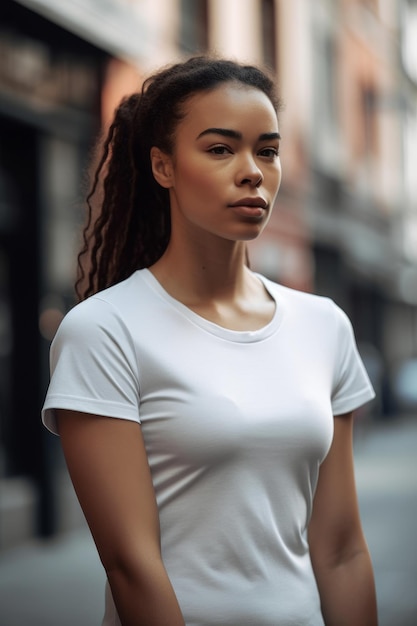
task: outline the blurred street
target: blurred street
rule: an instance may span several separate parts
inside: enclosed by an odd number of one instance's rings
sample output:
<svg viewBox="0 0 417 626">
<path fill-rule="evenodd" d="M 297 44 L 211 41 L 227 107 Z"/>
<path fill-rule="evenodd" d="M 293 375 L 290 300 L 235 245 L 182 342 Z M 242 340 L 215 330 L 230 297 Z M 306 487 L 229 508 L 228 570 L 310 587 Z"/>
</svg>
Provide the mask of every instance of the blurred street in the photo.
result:
<svg viewBox="0 0 417 626">
<path fill-rule="evenodd" d="M 417 516 L 417 416 L 399 421 L 389 421 L 362 433 L 358 430 L 356 444 L 356 472 L 360 504 L 364 528 L 374 565 L 378 599 L 380 626 L 417 626 L 417 596 L 416 592 L 417 564 L 416 520 Z"/>
<path fill-rule="evenodd" d="M 417 579 L 417 543 L 415 539 L 417 512 L 417 418 L 359 425 L 356 431 L 355 448 L 357 479 L 363 523 L 374 563 L 380 616 L 380 626 L 417 626 L 417 597 L 415 583 Z M 103 608 L 104 574 L 87 530 L 83 528 L 46 543 L 34 542 L 0 555 L 0 625 L 7 626 L 99 626 Z"/>
<path fill-rule="evenodd" d="M 360 412 L 355 433 L 356 474 L 363 523 L 375 569 L 380 620 L 379 626 L 417 626 L 417 178 L 414 171 L 417 158 L 417 0 L 315 0 L 226 0 L 0 0 L 0 626 L 100 626 L 104 605 L 104 572 L 66 472 L 60 442 L 42 427 L 39 415 L 49 380 L 49 351 L 59 323 L 74 304 L 77 257 L 82 240 L 81 227 L 87 217 L 85 200 L 100 157 L 100 142 L 112 124 L 115 109 L 124 97 L 139 91 L 156 69 L 194 54 L 213 54 L 266 68 L 276 80 L 280 98 L 279 125 L 282 130 L 282 185 L 263 235 L 248 243 L 251 269 L 282 285 L 332 298 L 350 318 L 360 354 L 376 392 L 376 400 Z M 102 180 L 91 202 L 95 220 L 102 208 Z M 371 411 L 381 415 L 380 419 L 368 417 Z"/>
</svg>

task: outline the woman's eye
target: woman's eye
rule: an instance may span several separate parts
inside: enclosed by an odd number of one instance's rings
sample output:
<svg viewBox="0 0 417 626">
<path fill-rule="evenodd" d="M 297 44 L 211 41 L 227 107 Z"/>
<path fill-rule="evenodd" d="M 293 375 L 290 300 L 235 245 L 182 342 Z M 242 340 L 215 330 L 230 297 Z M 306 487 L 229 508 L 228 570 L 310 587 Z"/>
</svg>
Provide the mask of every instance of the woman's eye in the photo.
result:
<svg viewBox="0 0 417 626">
<path fill-rule="evenodd" d="M 278 156 L 279 156 L 279 149 L 277 148 L 266 148 L 260 151 L 260 155 L 269 158 L 274 158 Z"/>
<path fill-rule="evenodd" d="M 225 146 L 215 146 L 211 148 L 207 151 L 210 153 L 218 155 L 223 155 L 229 153 L 230 153 L 230 149 L 229 149 Z"/>
</svg>

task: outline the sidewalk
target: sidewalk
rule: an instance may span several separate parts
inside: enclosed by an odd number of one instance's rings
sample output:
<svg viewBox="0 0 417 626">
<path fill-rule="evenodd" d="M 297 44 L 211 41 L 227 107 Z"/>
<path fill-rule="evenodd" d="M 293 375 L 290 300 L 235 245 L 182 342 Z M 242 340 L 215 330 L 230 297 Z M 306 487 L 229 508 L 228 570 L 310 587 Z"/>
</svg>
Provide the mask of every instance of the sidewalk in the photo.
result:
<svg viewBox="0 0 417 626">
<path fill-rule="evenodd" d="M 105 575 L 88 530 L 83 528 L 47 542 L 36 541 L 9 551 L 0 557 L 0 625 L 5 626 L 99 626 L 104 607 L 104 591 Z"/>
<path fill-rule="evenodd" d="M 355 465 L 359 500 L 364 530 L 371 554 L 374 568 L 377 592 L 379 613 L 379 626 L 417 626 L 417 595 L 416 591 L 417 571 L 417 551 L 416 530 L 417 508 L 417 415 L 386 422 L 358 437 L 355 443 Z"/>
<path fill-rule="evenodd" d="M 359 432 L 355 440 L 356 473 L 363 524 L 374 564 L 381 626 L 417 626 L 417 595 L 415 591 L 417 576 L 417 549 L 415 521 L 417 517 L 417 418 L 373 425 Z M 104 603 L 104 573 L 88 530 L 85 526 L 48 542 L 32 542 L 0 555 L 0 626 L 100 626 Z"/>
</svg>

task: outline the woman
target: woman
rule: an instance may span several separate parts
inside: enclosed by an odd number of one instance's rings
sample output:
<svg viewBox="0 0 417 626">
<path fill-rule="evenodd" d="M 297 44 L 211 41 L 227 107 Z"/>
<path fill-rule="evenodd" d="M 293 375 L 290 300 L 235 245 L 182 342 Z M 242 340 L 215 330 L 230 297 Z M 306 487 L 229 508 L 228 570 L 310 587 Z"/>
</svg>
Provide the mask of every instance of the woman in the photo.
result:
<svg viewBox="0 0 417 626">
<path fill-rule="evenodd" d="M 109 132 L 89 200 L 90 216 L 79 266 L 89 268 L 85 284 L 83 270 L 76 286 L 81 300 L 65 317 L 51 347 L 51 380 L 43 411 L 44 424 L 60 435 L 69 472 L 107 575 L 105 626 L 225 626 L 332 625 L 371 626 L 377 623 L 371 562 L 359 519 L 352 459 L 352 411 L 374 395 L 356 348 L 351 327 L 344 313 L 328 299 L 282 287 L 251 271 L 246 262 L 246 243 L 259 236 L 268 222 L 281 181 L 279 152 L 278 103 L 271 79 L 259 69 L 220 59 L 196 57 L 164 69 L 147 80 L 142 91 L 122 101 Z M 92 199 L 99 195 L 101 203 L 97 217 L 93 219 Z"/>
</svg>

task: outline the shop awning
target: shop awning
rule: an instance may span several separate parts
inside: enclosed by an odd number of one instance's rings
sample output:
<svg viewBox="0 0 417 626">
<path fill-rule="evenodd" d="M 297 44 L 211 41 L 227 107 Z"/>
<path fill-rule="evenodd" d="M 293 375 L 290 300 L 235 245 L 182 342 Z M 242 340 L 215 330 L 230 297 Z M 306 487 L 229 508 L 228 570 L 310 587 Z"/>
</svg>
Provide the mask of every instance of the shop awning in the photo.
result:
<svg viewBox="0 0 417 626">
<path fill-rule="evenodd" d="M 138 62 L 143 59 L 147 51 L 147 35 L 144 23 L 134 6 L 110 0 L 16 0 L 15 1 L 114 56 Z"/>
</svg>

